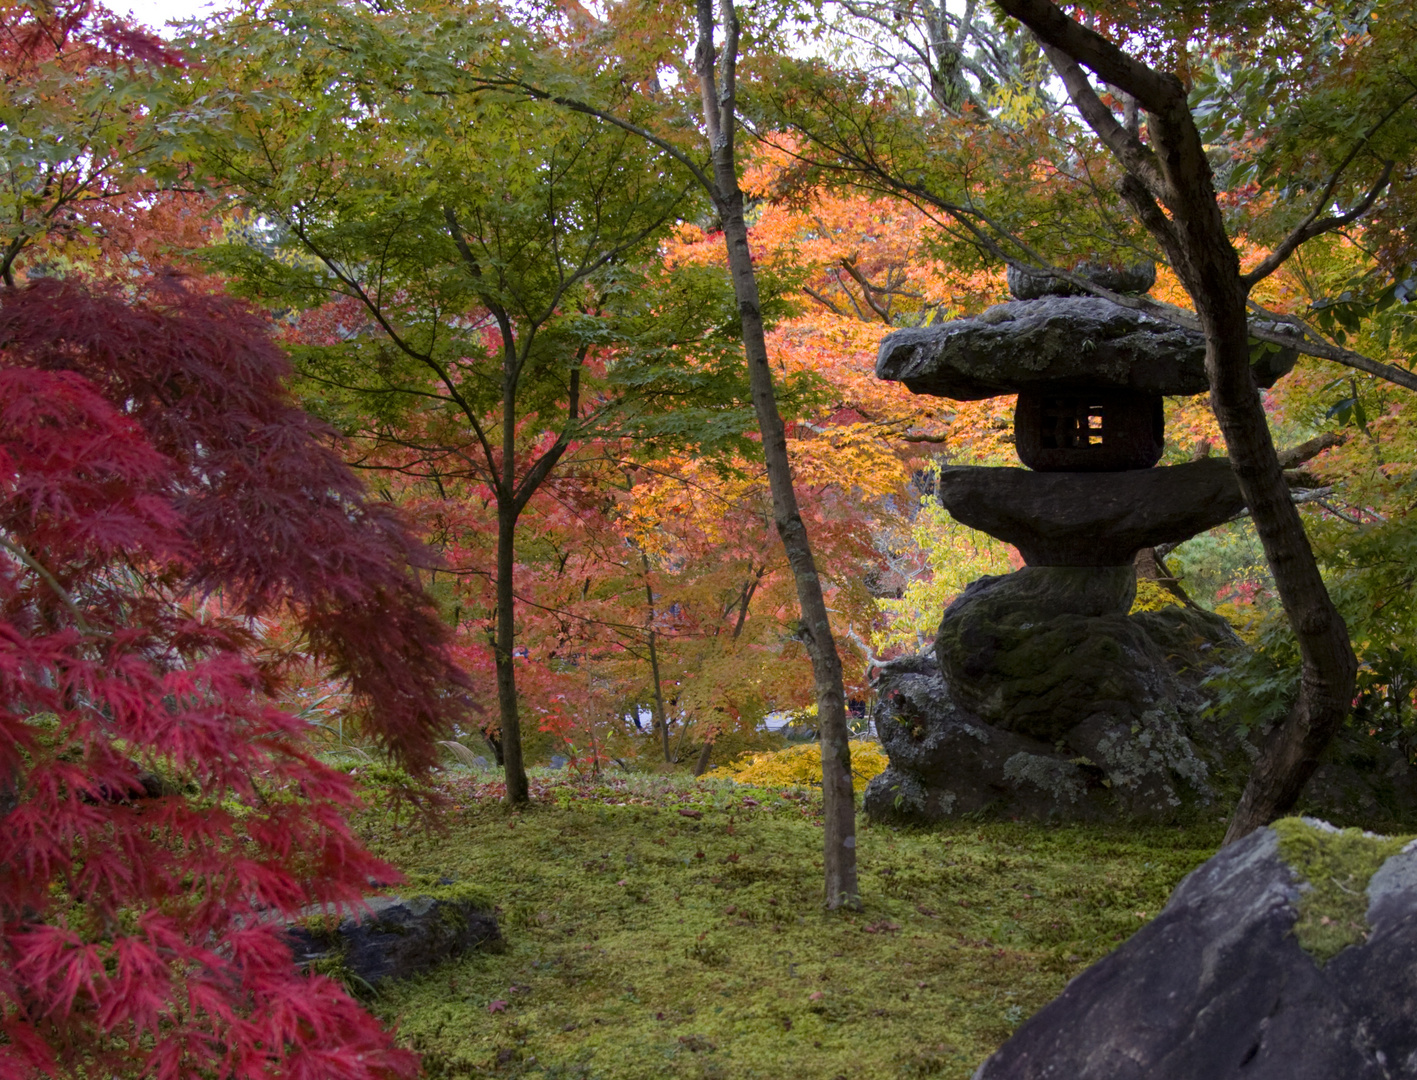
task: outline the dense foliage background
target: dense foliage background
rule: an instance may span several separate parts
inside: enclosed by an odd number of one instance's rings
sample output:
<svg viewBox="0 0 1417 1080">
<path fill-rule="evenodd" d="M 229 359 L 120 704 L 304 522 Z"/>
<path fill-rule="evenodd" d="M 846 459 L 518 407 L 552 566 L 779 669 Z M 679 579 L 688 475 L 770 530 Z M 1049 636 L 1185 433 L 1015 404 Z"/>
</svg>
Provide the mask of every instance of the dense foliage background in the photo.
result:
<svg viewBox="0 0 1417 1080">
<path fill-rule="evenodd" d="M 817 700 L 791 571 L 776 533 L 720 215 L 700 182 L 707 154 L 694 60 L 695 11 L 649 5 L 311 2 L 238 5 L 165 40 L 88 2 L 0 6 L 0 660 L 0 1074 L 409 1076 L 416 1064 L 333 983 L 292 971 L 275 920 L 396 878 L 350 831 L 351 785 L 319 752 L 386 755 L 416 781 L 444 755 L 502 757 L 518 730 L 517 761 L 707 770 L 772 744 L 760 724 L 776 711 L 810 728 Z M 1017 553 L 952 521 L 929 496 L 941 463 L 1012 463 L 1011 400 L 924 400 L 871 376 L 876 344 L 894 327 L 932 325 L 1005 300 L 1004 266 L 1162 261 L 1154 298 L 1184 320 L 1192 301 L 1117 192 L 1122 170 L 1070 107 L 1033 36 L 996 10 L 855 0 L 829 5 L 754 4 L 741 8 L 738 172 L 787 449 L 858 721 L 880 661 L 929 646 L 942 607 L 973 578 L 1019 566 Z M 1401 2 L 1292 3 L 1088 6 L 1088 25 L 1182 82 L 1241 266 L 1254 271 L 1321 213 L 1343 219 L 1295 248 L 1251 293 L 1252 309 L 1303 330 L 1300 366 L 1262 399 L 1276 445 L 1324 445 L 1287 477 L 1360 665 L 1351 726 L 1417 753 L 1417 508 L 1411 362 L 1417 319 L 1412 206 L 1417 192 L 1417 19 Z M 1219 708 L 1238 725 L 1259 729 L 1285 715 L 1299 688 L 1299 651 L 1253 528 L 1245 517 L 1160 555 L 1179 588 L 1143 587 L 1141 604 L 1190 602 L 1222 612 L 1255 648 L 1249 665 L 1215 686 Z M 1168 463 L 1226 451 L 1211 406 L 1202 397 L 1167 401 Z M 1102 103 L 1135 132 L 1136 101 L 1103 85 Z"/>
</svg>

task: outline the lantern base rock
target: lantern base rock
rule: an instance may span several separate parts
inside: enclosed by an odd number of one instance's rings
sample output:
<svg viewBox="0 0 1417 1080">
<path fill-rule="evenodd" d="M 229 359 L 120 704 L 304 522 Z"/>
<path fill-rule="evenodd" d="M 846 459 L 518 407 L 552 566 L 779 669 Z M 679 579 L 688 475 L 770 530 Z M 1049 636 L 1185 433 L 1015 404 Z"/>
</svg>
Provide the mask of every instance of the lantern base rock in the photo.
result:
<svg viewBox="0 0 1417 1080">
<path fill-rule="evenodd" d="M 933 654 L 912 655 L 884 665 L 877 679 L 873 721 L 891 764 L 866 789 L 864 808 L 874 820 L 930 823 L 969 814 L 1007 819 L 1166 822 L 1226 814 L 1244 783 L 1256 749 L 1229 723 L 1208 713 L 1213 693 L 1204 684 L 1207 677 L 1243 660 L 1247 648 L 1218 615 L 1179 606 L 1127 615 L 1136 586 L 1130 567 L 1032 567 L 975 582 L 945 611 Z M 1304 792 L 1300 808 L 1343 820 L 1417 821 L 1417 772 L 1399 752 L 1350 732 L 1339 739 Z"/>
</svg>

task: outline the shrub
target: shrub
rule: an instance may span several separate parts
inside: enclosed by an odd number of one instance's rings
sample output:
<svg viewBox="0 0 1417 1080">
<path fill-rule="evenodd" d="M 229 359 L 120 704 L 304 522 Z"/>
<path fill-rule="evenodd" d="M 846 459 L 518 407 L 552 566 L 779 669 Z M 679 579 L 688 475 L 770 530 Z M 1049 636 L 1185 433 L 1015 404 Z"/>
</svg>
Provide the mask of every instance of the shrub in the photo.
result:
<svg viewBox="0 0 1417 1080">
<path fill-rule="evenodd" d="M 821 744 L 814 742 L 791 746 L 777 751 L 745 755 L 732 763 L 709 772 L 707 776 L 713 779 L 732 779 L 738 783 L 766 787 L 789 786 L 820 786 L 822 782 Z M 872 778 L 885 770 L 890 762 L 878 743 L 858 740 L 851 743 L 853 786 L 857 792 L 863 792 Z"/>
<path fill-rule="evenodd" d="M 257 318 L 227 301 L 168 284 L 123 294 L 49 280 L 0 291 L 0 1076 L 304 1077 L 343 1080 L 413 1075 L 417 1062 L 330 979 L 297 974 L 280 923 L 309 905 L 357 904 L 371 876 L 394 881 L 397 873 L 365 852 L 345 821 L 355 797 L 350 778 L 319 763 L 306 747 L 307 725 L 272 704 L 293 666 L 257 652 L 256 621 L 273 614 L 298 623 L 302 654 L 295 668 L 318 661 L 347 683 L 372 735 L 414 774 L 428 765 L 462 691 L 446 649 L 449 635 L 407 571 L 417 547 L 391 511 L 364 500 L 360 484 L 328 444 L 329 433 L 293 404 L 283 387 L 288 367 Z"/>
</svg>

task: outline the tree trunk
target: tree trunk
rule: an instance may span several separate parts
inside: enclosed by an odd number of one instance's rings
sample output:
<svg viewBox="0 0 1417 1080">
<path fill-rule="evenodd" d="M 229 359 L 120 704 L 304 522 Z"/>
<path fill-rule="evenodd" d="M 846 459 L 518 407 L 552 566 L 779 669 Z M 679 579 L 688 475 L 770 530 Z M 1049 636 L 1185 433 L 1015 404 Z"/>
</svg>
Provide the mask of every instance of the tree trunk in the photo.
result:
<svg viewBox="0 0 1417 1080">
<path fill-rule="evenodd" d="M 515 560 L 514 545 L 516 518 L 508 506 L 499 498 L 496 590 L 497 612 L 496 641 L 494 651 L 500 722 L 500 740 L 506 785 L 506 801 L 511 804 L 526 803 L 529 798 L 529 787 L 523 760 L 513 653 L 515 637 L 513 568 Z"/>
<path fill-rule="evenodd" d="M 693 769 L 693 774 L 696 778 L 702 776 L 707 770 L 711 760 L 711 756 L 715 740 L 711 736 L 701 749 Z"/>
<path fill-rule="evenodd" d="M 666 710 L 663 697 L 661 676 L 658 662 L 655 625 L 656 615 L 653 590 L 649 576 L 650 567 L 647 555 L 642 549 L 641 554 L 645 578 L 645 587 L 648 616 L 647 623 L 647 634 L 648 654 L 653 682 L 654 706 L 654 724 L 661 738 L 664 761 L 669 764 L 672 760 Z"/>
<path fill-rule="evenodd" d="M 733 134 L 736 123 L 734 92 L 739 27 L 732 0 L 721 0 L 725 16 L 724 74 L 721 92 L 716 83 L 711 0 L 698 0 L 699 38 L 696 59 L 711 146 L 715 204 L 723 225 L 728 262 L 738 306 L 754 406 L 762 438 L 776 526 L 792 569 L 801 611 L 800 637 L 811 659 L 817 696 L 823 767 L 825 902 L 829 908 L 860 906 L 855 854 L 855 807 L 841 662 L 832 633 L 819 575 L 795 495 L 783 421 L 777 408 L 758 291 L 743 211 L 743 196 L 737 181 Z"/>
<path fill-rule="evenodd" d="M 1200 138 L 1184 105 L 1160 119 L 1148 112 L 1148 128 L 1176 194 L 1170 228 L 1158 227 L 1172 265 L 1192 298 L 1207 341 L 1206 367 L 1211 385 L 1211 404 L 1226 442 L 1228 454 L 1273 575 L 1280 599 L 1298 641 L 1302 664 L 1300 692 L 1287 717 L 1266 734 L 1239 803 L 1231 817 L 1224 843 L 1231 844 L 1291 809 L 1319 763 L 1319 756 L 1339 731 L 1350 708 L 1357 664 L 1343 620 L 1329 596 L 1278 459 L 1259 390 L 1251 373 L 1247 301 L 1248 287 L 1241 278 L 1239 258 L 1227 236 L 1211 185 L 1208 167 L 1175 168 L 1176 159 L 1185 158 L 1179 144 Z M 1134 206 L 1142 195 L 1133 189 Z"/>
<path fill-rule="evenodd" d="M 1202 309 L 1200 297 L 1195 301 L 1208 337 L 1207 366 L 1212 385 L 1211 401 L 1227 444 L 1228 453 L 1269 563 L 1283 606 L 1298 640 L 1302 662 L 1300 692 L 1286 717 L 1265 735 L 1240 801 L 1231 818 L 1224 843 L 1232 843 L 1291 809 L 1318 765 L 1321 753 L 1338 733 L 1350 709 L 1357 666 L 1345 623 L 1329 597 L 1276 454 L 1260 396 L 1249 371 L 1248 329 L 1242 291 L 1238 303 L 1232 300 L 1224 317 Z M 1238 260 L 1232 280 L 1238 285 Z"/>
</svg>

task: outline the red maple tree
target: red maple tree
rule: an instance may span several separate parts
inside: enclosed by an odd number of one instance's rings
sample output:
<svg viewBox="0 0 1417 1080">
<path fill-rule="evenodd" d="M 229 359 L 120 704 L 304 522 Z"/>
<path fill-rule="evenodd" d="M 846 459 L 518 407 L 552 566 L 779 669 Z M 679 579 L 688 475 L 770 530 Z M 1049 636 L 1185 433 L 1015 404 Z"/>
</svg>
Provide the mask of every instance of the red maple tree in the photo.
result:
<svg viewBox="0 0 1417 1080">
<path fill-rule="evenodd" d="M 229 301 L 161 281 L 127 292 L 44 280 L 0 292 L 0 1079 L 50 1075 L 366 1078 L 413 1075 L 417 1062 L 334 982 L 298 973 L 282 935 L 283 920 L 311 904 L 356 904 L 373 879 L 398 876 L 364 850 L 345 822 L 355 798 L 348 778 L 322 765 L 307 749 L 306 724 L 273 704 L 289 671 L 314 659 L 346 680 L 367 732 L 415 772 L 433 761 L 436 738 L 463 707 L 464 683 L 448 652 L 449 634 L 408 569 L 422 552 L 390 507 L 366 501 L 358 481 L 329 445 L 329 432 L 297 407 L 284 388 L 289 368 L 258 318 Z M 300 657 L 261 649 L 260 619 L 274 615 L 301 628 Z"/>
</svg>

